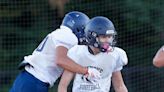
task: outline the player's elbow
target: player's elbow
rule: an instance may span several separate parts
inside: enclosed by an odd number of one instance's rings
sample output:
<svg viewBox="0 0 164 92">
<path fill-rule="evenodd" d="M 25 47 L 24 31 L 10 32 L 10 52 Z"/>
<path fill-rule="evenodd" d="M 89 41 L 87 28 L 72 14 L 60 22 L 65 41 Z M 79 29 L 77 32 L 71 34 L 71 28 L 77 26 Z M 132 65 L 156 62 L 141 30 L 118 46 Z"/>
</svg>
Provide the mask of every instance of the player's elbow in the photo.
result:
<svg viewBox="0 0 164 92">
<path fill-rule="evenodd" d="M 158 59 L 154 58 L 153 61 L 153 65 L 156 67 L 160 67 L 158 68 L 162 67 L 161 61 Z"/>
<path fill-rule="evenodd" d="M 61 58 L 57 58 L 56 61 L 56 65 L 61 66 L 59 67 L 63 66 L 64 62 L 65 61 Z"/>
</svg>

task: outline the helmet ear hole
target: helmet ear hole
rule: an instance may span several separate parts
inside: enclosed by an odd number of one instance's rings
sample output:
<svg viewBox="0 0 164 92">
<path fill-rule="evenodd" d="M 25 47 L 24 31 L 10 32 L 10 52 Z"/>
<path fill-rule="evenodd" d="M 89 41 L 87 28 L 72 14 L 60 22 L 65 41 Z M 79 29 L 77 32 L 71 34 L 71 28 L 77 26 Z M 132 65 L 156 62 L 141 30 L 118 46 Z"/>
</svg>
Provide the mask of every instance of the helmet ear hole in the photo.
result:
<svg viewBox="0 0 164 92">
<path fill-rule="evenodd" d="M 91 32 L 91 34 L 93 37 L 97 37 L 97 34 L 95 32 Z"/>
</svg>

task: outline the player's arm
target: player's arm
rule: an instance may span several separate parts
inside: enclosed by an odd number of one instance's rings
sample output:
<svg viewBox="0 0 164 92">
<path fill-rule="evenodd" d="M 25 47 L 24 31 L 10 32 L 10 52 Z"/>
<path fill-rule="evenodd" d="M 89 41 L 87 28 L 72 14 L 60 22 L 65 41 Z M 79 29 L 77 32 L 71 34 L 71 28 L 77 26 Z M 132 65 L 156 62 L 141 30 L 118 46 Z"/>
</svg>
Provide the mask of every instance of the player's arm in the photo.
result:
<svg viewBox="0 0 164 92">
<path fill-rule="evenodd" d="M 89 70 L 85 67 L 83 67 L 76 63 L 71 59 L 67 56 L 68 49 L 66 47 L 62 46 L 58 46 L 56 49 L 56 61 L 57 65 L 65 69 L 75 73 L 86 74 L 88 71 Z"/>
<path fill-rule="evenodd" d="M 164 67 L 164 46 L 162 46 L 158 51 L 155 56 L 153 60 L 153 65 L 157 67 Z"/>
<path fill-rule="evenodd" d="M 115 92 L 128 92 L 128 91 L 124 83 L 121 72 L 119 71 L 115 71 L 117 72 L 113 72 L 112 77 L 112 83 L 115 90 Z"/>
<path fill-rule="evenodd" d="M 71 72 L 67 70 L 65 70 L 62 76 L 58 86 L 58 92 L 67 92 L 67 90 L 68 86 L 73 78 L 74 74 Z"/>
</svg>

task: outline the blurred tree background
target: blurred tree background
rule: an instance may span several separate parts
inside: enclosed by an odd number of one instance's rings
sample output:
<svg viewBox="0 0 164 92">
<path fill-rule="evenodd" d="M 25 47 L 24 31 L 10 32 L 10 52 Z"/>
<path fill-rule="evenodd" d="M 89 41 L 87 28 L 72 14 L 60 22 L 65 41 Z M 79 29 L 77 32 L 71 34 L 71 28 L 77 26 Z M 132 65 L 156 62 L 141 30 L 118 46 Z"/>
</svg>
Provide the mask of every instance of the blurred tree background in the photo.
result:
<svg viewBox="0 0 164 92">
<path fill-rule="evenodd" d="M 163 68 L 159 69 L 153 67 L 152 62 L 153 57 L 158 49 L 164 44 L 164 20 L 164 0 L 0 0 L 0 59 L 0 92 L 8 92 L 16 76 L 19 72 L 17 69 L 17 65 L 20 63 L 24 56 L 32 53 L 42 39 L 49 33 L 60 26 L 60 24 L 65 13 L 75 10 L 84 12 L 91 18 L 95 16 L 103 16 L 107 17 L 112 20 L 115 25 L 116 29 L 118 33 L 118 41 L 117 46 L 123 48 L 127 53 L 129 58 L 129 62 L 127 66 L 122 71 L 125 82 L 130 92 L 163 92 L 164 88 L 164 72 Z M 56 92 L 57 82 L 54 87 L 49 90 L 51 91 Z M 110 92 L 114 92 L 112 87 Z"/>
</svg>

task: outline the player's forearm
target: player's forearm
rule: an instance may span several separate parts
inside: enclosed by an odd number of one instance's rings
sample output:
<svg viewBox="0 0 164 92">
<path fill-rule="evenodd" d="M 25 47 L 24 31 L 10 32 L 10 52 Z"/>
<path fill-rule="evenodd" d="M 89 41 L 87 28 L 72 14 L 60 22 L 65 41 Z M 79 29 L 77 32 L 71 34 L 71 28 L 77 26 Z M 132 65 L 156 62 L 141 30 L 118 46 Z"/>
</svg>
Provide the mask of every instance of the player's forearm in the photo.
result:
<svg viewBox="0 0 164 92">
<path fill-rule="evenodd" d="M 115 92 L 128 92 L 128 90 L 125 85 L 121 85 L 123 86 L 117 87 L 115 88 Z"/>
<path fill-rule="evenodd" d="M 67 87 L 66 87 L 59 85 L 58 88 L 58 92 L 67 92 Z"/>
<path fill-rule="evenodd" d="M 68 87 L 70 83 L 73 78 L 74 74 L 72 72 L 65 70 L 64 71 L 60 80 L 58 87 L 58 92 L 67 92 L 67 87 Z"/>
<path fill-rule="evenodd" d="M 68 57 L 63 58 L 65 57 L 61 58 L 63 59 L 58 60 L 58 63 L 57 64 L 61 67 L 65 69 L 75 73 L 86 74 L 88 70 L 87 69 L 86 67 L 83 67 L 74 62 L 73 60 Z"/>
<path fill-rule="evenodd" d="M 153 62 L 154 66 L 159 67 L 164 67 L 164 47 L 163 47 L 158 50 L 160 51 L 158 51 L 153 59 Z"/>
<path fill-rule="evenodd" d="M 154 59 L 153 61 L 153 65 L 157 67 L 164 67 L 164 60 L 162 59 Z"/>
<path fill-rule="evenodd" d="M 69 84 L 67 80 L 68 78 L 65 78 L 66 75 L 63 73 L 65 75 L 62 75 L 61 79 L 58 86 L 58 92 L 67 92 L 67 88 Z M 69 75 L 67 76 L 69 77 Z"/>
<path fill-rule="evenodd" d="M 67 86 L 63 83 L 61 83 L 61 80 L 58 86 L 58 92 L 67 92 Z"/>
<path fill-rule="evenodd" d="M 113 86 L 115 90 L 115 92 L 128 92 L 128 91 L 123 80 L 122 75 L 120 71 L 117 71 L 113 73 L 112 76 L 112 80 Z"/>
</svg>

